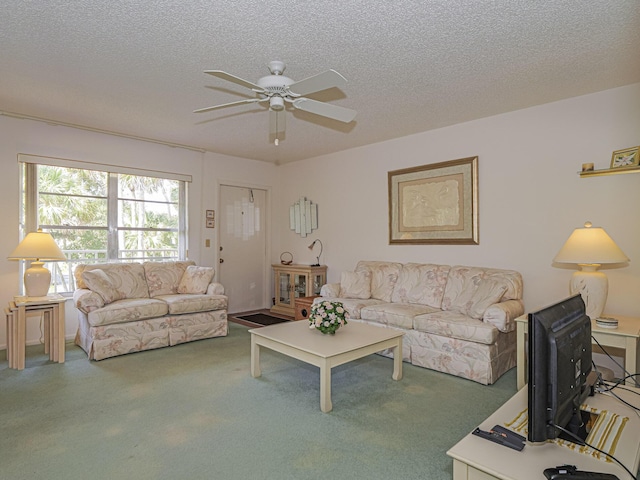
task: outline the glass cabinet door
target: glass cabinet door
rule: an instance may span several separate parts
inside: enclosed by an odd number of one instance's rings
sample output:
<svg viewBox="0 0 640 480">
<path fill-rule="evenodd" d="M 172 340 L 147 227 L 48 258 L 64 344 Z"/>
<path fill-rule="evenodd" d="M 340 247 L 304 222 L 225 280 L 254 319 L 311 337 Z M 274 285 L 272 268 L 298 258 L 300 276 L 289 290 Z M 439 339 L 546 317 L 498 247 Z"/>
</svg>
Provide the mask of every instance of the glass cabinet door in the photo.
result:
<svg viewBox="0 0 640 480">
<path fill-rule="evenodd" d="M 280 272 L 278 277 L 279 293 L 279 304 L 291 305 L 291 293 L 290 274 L 288 273 Z"/>
<path fill-rule="evenodd" d="M 294 274 L 295 296 L 296 298 L 305 297 L 307 288 L 307 274 Z"/>
<path fill-rule="evenodd" d="M 325 282 L 323 274 L 315 274 L 313 276 L 312 291 L 312 295 L 320 295 L 320 292 L 321 288 Z"/>
</svg>

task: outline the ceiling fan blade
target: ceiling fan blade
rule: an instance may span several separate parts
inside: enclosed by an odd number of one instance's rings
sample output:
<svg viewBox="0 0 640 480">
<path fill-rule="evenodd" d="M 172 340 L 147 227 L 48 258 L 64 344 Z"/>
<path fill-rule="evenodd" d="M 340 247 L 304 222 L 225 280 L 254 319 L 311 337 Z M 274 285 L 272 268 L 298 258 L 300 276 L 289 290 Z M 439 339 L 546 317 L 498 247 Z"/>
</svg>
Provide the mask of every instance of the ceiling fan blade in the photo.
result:
<svg viewBox="0 0 640 480">
<path fill-rule="evenodd" d="M 329 70 L 308 78 L 295 82 L 288 87 L 290 91 L 298 95 L 305 95 L 335 87 L 343 87 L 348 82 L 343 76 L 334 70 Z"/>
<path fill-rule="evenodd" d="M 269 116 L 270 134 L 275 135 L 279 133 L 284 133 L 286 126 L 286 110 L 277 111 L 271 110 L 269 112 Z"/>
<path fill-rule="evenodd" d="M 254 98 L 228 103 L 219 105 L 195 110 L 193 113 L 201 113 L 210 111 L 222 108 L 244 104 L 260 102 L 268 100 L 268 98 L 263 99 L 259 98 Z"/>
<path fill-rule="evenodd" d="M 306 98 L 297 98 L 291 102 L 295 108 L 312 113 L 347 123 L 351 122 L 355 117 L 357 113 L 355 110 L 350 109 Z"/>
<path fill-rule="evenodd" d="M 203 73 L 206 73 L 231 82 L 253 90 L 264 91 L 261 87 L 253 83 L 223 71 L 217 70 L 208 70 Z"/>
</svg>

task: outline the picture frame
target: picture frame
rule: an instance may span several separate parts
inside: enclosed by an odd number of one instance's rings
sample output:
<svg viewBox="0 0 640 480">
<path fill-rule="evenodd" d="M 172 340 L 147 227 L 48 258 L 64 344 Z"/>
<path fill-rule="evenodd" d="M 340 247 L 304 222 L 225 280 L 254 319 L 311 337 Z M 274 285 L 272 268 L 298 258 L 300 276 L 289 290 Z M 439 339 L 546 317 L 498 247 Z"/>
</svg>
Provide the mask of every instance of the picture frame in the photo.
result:
<svg viewBox="0 0 640 480">
<path fill-rule="evenodd" d="M 215 210 L 206 210 L 205 220 L 205 224 L 206 228 L 215 228 Z"/>
<path fill-rule="evenodd" d="M 475 156 L 388 172 L 389 244 L 447 244 L 479 245 L 478 185 L 478 157 Z"/>
<path fill-rule="evenodd" d="M 639 166 L 640 162 L 640 145 L 635 147 L 629 148 L 621 150 L 614 151 L 612 155 L 611 163 L 610 168 L 613 169 L 622 168 L 635 167 Z"/>
</svg>

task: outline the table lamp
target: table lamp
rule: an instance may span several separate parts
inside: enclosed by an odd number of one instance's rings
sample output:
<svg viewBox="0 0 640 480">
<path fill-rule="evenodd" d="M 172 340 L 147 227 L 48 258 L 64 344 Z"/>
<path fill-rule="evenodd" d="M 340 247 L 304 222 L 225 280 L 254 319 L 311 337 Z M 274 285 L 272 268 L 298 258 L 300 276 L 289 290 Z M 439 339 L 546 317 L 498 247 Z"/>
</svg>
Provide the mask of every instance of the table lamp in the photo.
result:
<svg viewBox="0 0 640 480">
<path fill-rule="evenodd" d="M 31 260 L 31 265 L 24 273 L 24 284 L 27 297 L 36 297 L 47 296 L 51 282 L 51 273 L 48 269 L 44 267 L 44 261 L 48 261 L 67 260 L 64 254 L 59 248 L 50 234 L 38 229 L 38 231 L 29 233 L 20 243 L 8 258 L 10 260 Z"/>
<path fill-rule="evenodd" d="M 322 243 L 319 239 L 315 239 L 308 247 L 308 249 L 312 250 L 317 242 L 318 243 L 320 244 L 320 252 L 317 257 L 317 263 L 311 266 L 320 266 L 320 256 L 322 255 L 323 247 Z"/>
<path fill-rule="evenodd" d="M 618 264 L 627 262 L 630 260 L 620 249 L 602 227 L 592 227 L 591 222 L 586 222 L 583 228 L 576 228 L 553 260 L 557 263 L 576 264 L 582 269 L 573 273 L 570 284 L 570 294 L 580 293 L 585 303 L 587 315 L 592 319 L 597 319 L 601 316 L 605 306 L 608 292 L 608 280 L 605 274 L 596 270 L 603 264 Z"/>
</svg>

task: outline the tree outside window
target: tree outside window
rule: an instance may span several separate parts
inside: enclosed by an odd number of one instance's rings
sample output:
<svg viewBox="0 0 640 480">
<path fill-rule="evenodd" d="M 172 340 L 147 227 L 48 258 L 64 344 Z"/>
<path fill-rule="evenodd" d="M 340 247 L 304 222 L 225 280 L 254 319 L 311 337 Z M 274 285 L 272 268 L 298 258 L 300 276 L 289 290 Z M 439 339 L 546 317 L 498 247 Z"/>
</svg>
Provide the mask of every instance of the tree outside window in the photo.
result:
<svg viewBox="0 0 640 480">
<path fill-rule="evenodd" d="M 52 285 L 50 291 L 59 293 L 72 292 L 75 288 L 74 269 L 78 263 L 100 263 L 124 261 L 155 261 L 184 259 L 186 250 L 185 193 L 186 186 L 184 181 L 157 177 L 25 163 L 25 231 L 41 228 L 51 234 L 67 257 L 67 262 L 51 262 L 46 266 L 52 271 Z M 33 202 L 37 208 L 30 208 Z"/>
</svg>

